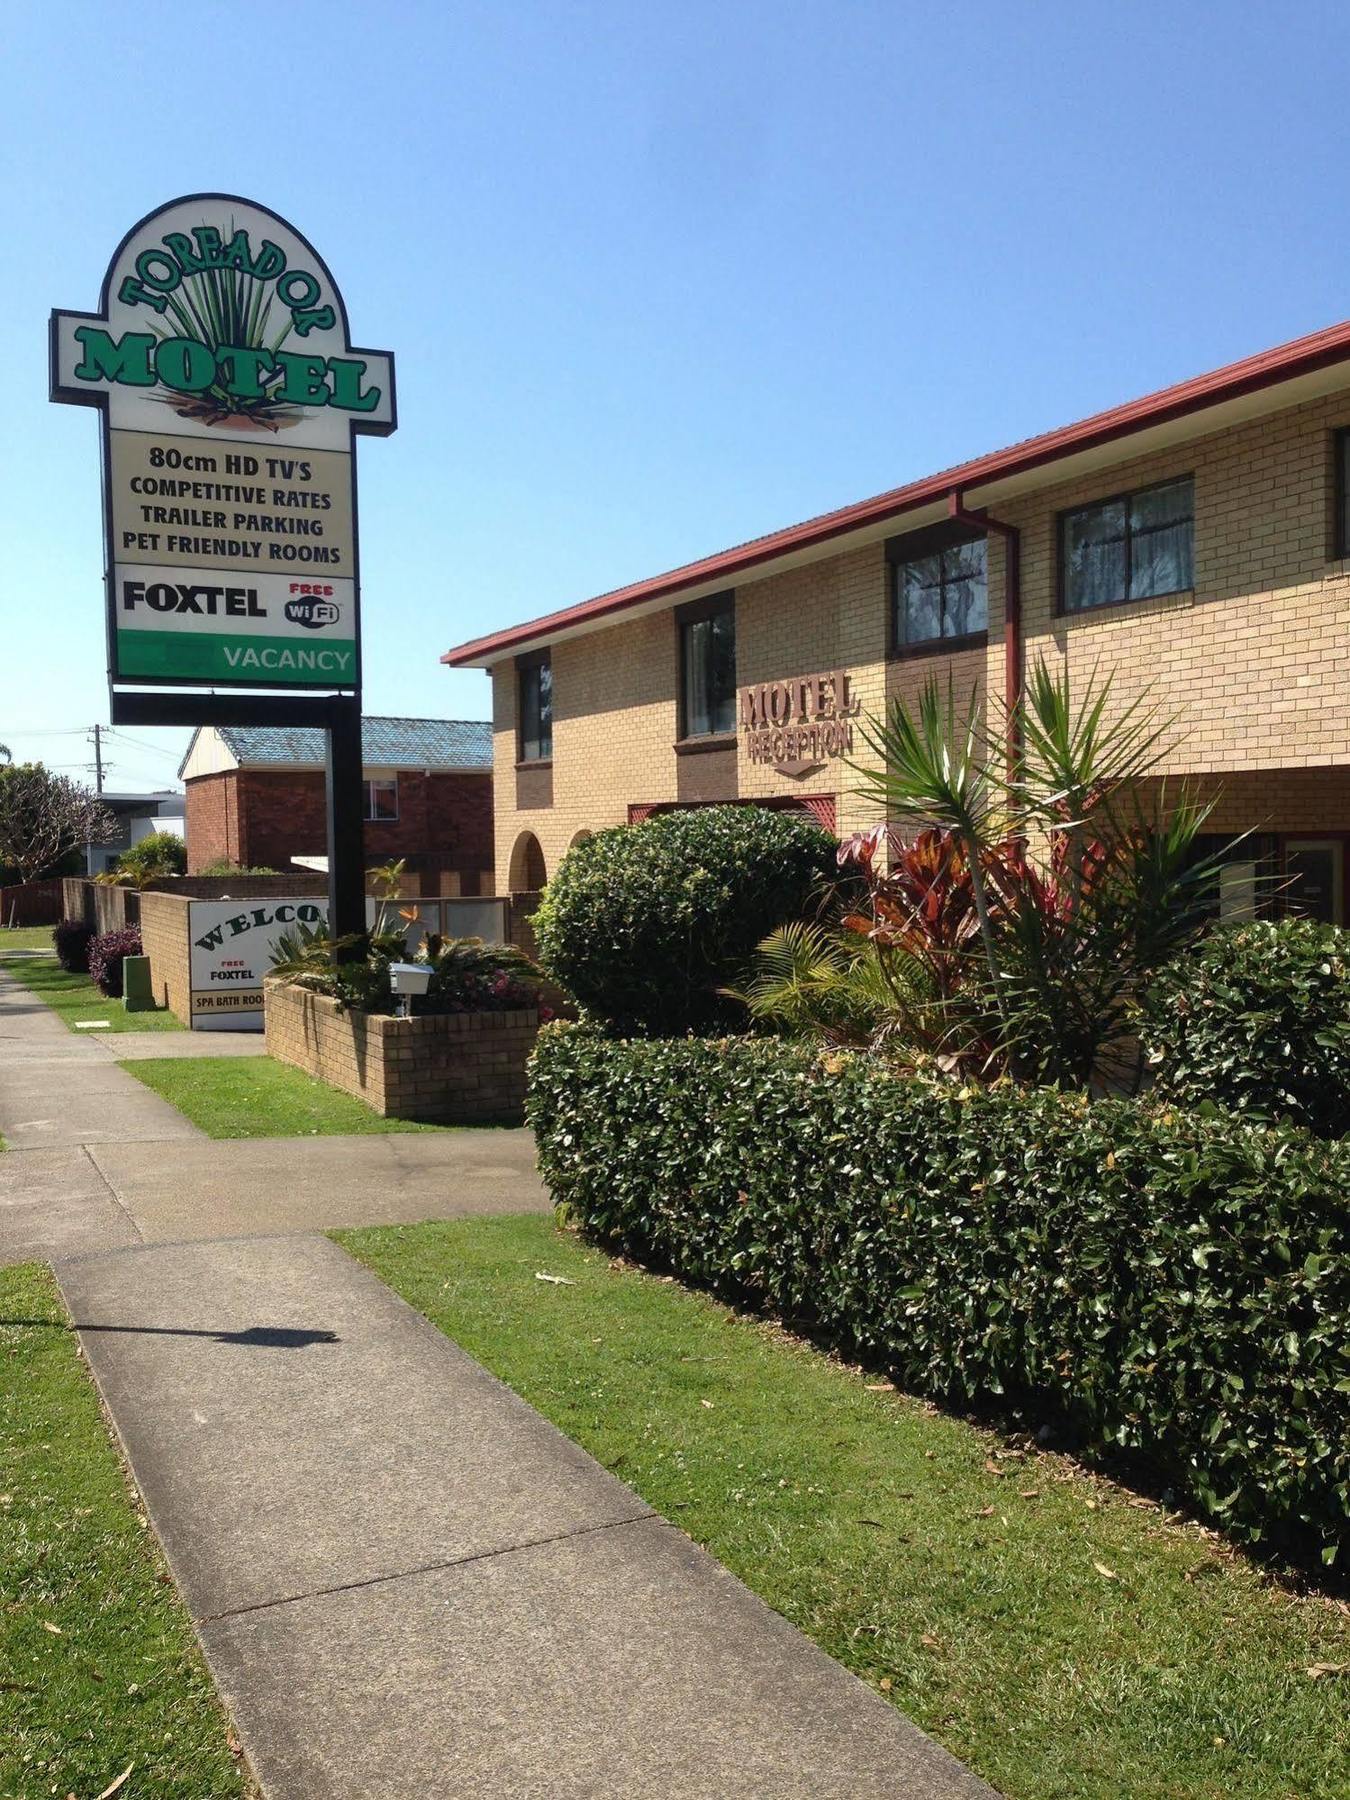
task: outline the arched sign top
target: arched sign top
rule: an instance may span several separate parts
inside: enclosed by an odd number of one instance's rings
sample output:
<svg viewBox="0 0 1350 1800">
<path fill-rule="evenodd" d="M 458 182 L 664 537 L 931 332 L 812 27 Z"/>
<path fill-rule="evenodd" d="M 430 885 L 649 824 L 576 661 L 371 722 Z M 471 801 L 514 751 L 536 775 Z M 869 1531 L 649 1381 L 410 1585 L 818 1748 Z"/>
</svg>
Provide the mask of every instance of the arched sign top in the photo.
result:
<svg viewBox="0 0 1350 1800">
<path fill-rule="evenodd" d="M 104 277 L 99 314 L 54 311 L 51 331 L 52 399 L 103 407 L 110 428 L 303 448 L 349 450 L 353 432 L 389 434 L 396 426 L 393 358 L 387 353 L 352 346 L 343 298 L 325 262 L 305 237 L 278 214 L 240 196 L 198 193 L 172 201 L 148 214 L 121 240 Z"/>
<path fill-rule="evenodd" d="M 98 313 L 55 311 L 50 330 L 52 399 L 99 408 L 102 430 L 110 685 L 359 694 L 361 684 L 359 563 L 354 434 L 389 434 L 396 424 L 393 358 L 352 344 L 345 306 L 330 270 L 305 237 L 277 213 L 239 196 L 196 193 L 160 206 L 127 232 L 107 267 Z"/>
</svg>

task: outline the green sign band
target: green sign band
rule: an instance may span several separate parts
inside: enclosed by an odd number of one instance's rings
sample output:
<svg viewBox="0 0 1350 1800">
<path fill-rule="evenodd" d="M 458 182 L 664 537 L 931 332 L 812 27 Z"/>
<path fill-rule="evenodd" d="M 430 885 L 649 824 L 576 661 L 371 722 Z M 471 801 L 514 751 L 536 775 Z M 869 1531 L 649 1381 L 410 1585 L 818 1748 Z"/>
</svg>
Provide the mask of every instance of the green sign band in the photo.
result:
<svg viewBox="0 0 1350 1800">
<path fill-rule="evenodd" d="M 119 629 L 117 633 L 118 677 L 126 679 L 141 677 L 189 681 L 217 681 L 223 684 L 352 687 L 356 679 L 356 647 L 354 639 L 332 639 L 317 644 L 272 636 Z"/>
</svg>

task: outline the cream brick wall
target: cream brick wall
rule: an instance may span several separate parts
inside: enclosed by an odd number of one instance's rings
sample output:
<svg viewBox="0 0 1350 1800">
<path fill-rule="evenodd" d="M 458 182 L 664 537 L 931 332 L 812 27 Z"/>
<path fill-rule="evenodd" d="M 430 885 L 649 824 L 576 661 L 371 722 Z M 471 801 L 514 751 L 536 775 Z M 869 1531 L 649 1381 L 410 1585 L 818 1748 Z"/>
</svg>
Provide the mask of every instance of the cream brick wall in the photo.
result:
<svg viewBox="0 0 1350 1800">
<path fill-rule="evenodd" d="M 1270 780 L 1239 785 L 1251 806 L 1267 785 L 1275 803 L 1286 793 L 1304 831 L 1317 808 L 1304 789 L 1276 783 L 1275 773 L 1350 762 L 1350 563 L 1332 559 L 1332 433 L 1350 422 L 1350 392 L 1288 409 L 1148 458 L 1133 459 L 997 508 L 998 515 L 1021 529 L 1024 656 L 1068 664 L 1080 690 L 1095 666 L 1110 672 L 1122 707 L 1152 684 L 1161 709 L 1178 715 L 1180 746 L 1164 767 L 1170 773 L 1270 772 Z M 515 807 L 515 672 L 509 660 L 495 670 L 497 889 L 506 891 L 512 850 L 523 830 L 536 833 L 550 876 L 576 833 L 626 821 L 628 805 L 676 799 L 676 626 L 669 610 L 554 645 L 553 806 L 523 811 Z M 844 666 L 868 714 L 897 696 L 913 700 L 928 675 L 951 680 L 957 696 L 1003 695 L 1003 550 L 996 535 L 989 544 L 989 638 L 986 650 L 886 659 L 888 588 L 883 545 L 827 555 L 802 568 L 736 586 L 738 687 Z M 1056 616 L 1057 514 L 1068 507 L 1184 474 L 1195 481 L 1195 592 L 1065 617 Z M 738 777 L 741 798 L 833 792 L 841 834 L 871 821 L 867 807 L 850 793 L 856 779 L 839 762 L 799 781 L 750 762 L 739 734 Z M 1320 828 L 1350 830 L 1340 783 L 1331 810 Z"/>
<path fill-rule="evenodd" d="M 1108 471 L 1000 508 L 1000 516 L 1022 528 L 1024 641 L 1028 666 L 1039 652 L 1060 667 L 1066 658 L 1076 686 L 1085 683 L 1095 663 L 1112 672 L 1121 705 L 1138 696 L 1151 684 L 1164 713 L 1178 715 L 1178 749 L 1165 766 L 1169 772 L 1214 772 L 1336 764 L 1350 759 L 1350 563 L 1331 558 L 1333 496 L 1332 433 L 1350 422 L 1350 394 L 1295 407 L 1157 456 L 1120 463 Z M 1188 473 L 1195 482 L 1194 592 L 1063 617 L 1056 617 L 1056 515 L 1062 508 Z M 1003 655 L 991 632 L 990 680 Z M 996 587 L 991 558 L 991 612 Z"/>
</svg>

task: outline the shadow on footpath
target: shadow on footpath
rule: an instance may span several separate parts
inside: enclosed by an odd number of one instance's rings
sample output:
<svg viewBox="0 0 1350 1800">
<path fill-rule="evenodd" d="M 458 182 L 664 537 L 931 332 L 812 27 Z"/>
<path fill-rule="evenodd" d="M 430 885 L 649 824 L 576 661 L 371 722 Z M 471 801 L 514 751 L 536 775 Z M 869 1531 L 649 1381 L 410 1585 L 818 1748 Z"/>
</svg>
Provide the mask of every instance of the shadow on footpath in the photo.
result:
<svg viewBox="0 0 1350 1800">
<path fill-rule="evenodd" d="M 67 1331 L 125 1333 L 139 1335 L 166 1335 L 207 1338 L 221 1343 L 259 1347 L 300 1349 L 313 1345 L 341 1342 L 337 1333 L 331 1330 L 257 1325 L 242 1331 L 214 1331 L 209 1329 L 74 1323 L 70 1325 L 51 1320 L 0 1317 L 0 1328 L 25 1328 Z"/>
</svg>

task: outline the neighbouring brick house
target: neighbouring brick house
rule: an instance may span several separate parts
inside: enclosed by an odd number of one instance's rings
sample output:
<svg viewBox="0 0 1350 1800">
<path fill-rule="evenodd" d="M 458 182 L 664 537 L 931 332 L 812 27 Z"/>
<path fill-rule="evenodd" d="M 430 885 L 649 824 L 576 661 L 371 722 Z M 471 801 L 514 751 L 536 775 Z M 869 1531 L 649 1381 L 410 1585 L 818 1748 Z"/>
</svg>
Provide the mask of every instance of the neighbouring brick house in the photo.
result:
<svg viewBox="0 0 1350 1800">
<path fill-rule="evenodd" d="M 406 893 L 470 896 L 493 893 L 493 790 L 491 727 L 487 722 L 367 717 L 362 722 L 366 811 L 365 848 L 368 867 L 404 858 Z M 199 727 L 194 734 L 179 772 L 185 783 L 188 869 L 191 875 L 221 860 L 285 871 L 298 859 L 326 857 L 324 735 L 317 728 Z"/>
<path fill-rule="evenodd" d="M 1178 716 L 1178 744 L 1163 771 L 1221 795 L 1209 831 L 1253 834 L 1225 869 L 1224 910 L 1236 917 L 1251 909 L 1258 867 L 1285 878 L 1283 904 L 1343 923 L 1350 820 L 1350 324 L 1344 324 L 673 571 L 457 647 L 443 661 L 491 670 L 494 696 L 497 884 L 502 890 L 540 887 L 578 835 L 672 806 L 734 800 L 803 808 L 842 834 L 871 821 L 846 762 L 868 756 L 858 724 L 935 675 L 963 697 L 977 691 L 994 730 L 1034 658 L 1069 669 L 1080 690 L 1095 668 L 1113 672 L 1120 707 L 1151 689 L 1164 711 Z"/>
</svg>

